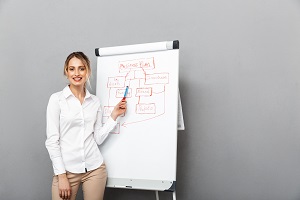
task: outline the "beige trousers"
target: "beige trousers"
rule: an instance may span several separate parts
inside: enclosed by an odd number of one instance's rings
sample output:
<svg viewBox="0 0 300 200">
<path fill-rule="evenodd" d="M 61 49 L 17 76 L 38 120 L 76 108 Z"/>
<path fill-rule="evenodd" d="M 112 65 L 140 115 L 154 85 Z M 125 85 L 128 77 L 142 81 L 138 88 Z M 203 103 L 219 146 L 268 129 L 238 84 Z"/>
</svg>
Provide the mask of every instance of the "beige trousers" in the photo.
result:
<svg viewBox="0 0 300 200">
<path fill-rule="evenodd" d="M 82 188 L 84 196 L 84 200 L 103 200 L 104 192 L 106 184 L 107 176 L 106 167 L 104 163 L 100 166 L 100 167 L 94 170 L 84 173 L 78 174 L 67 172 L 66 174 L 72 189 L 71 196 L 71 200 L 75 200 L 80 185 L 82 182 Z M 63 200 L 59 197 L 58 180 L 58 176 L 54 176 L 53 178 L 52 187 L 52 200 Z"/>
</svg>

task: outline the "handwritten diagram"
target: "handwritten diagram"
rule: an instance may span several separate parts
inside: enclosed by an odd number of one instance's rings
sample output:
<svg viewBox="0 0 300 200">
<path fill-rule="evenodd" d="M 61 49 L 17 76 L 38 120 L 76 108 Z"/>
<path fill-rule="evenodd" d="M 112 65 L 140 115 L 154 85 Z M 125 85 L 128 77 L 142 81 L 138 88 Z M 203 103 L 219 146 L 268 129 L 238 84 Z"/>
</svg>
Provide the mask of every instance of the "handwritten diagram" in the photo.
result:
<svg viewBox="0 0 300 200">
<path fill-rule="evenodd" d="M 129 88 L 126 98 L 129 105 L 126 114 L 126 120 L 124 115 L 120 117 L 124 117 L 111 133 L 120 134 L 122 129 L 137 123 L 141 123 L 158 117 L 164 115 L 166 102 L 165 103 L 166 87 L 169 83 L 169 72 L 159 72 L 159 66 L 156 66 L 154 56 L 149 58 L 145 58 L 121 61 L 117 62 L 116 75 L 112 77 L 107 78 L 106 88 L 108 91 L 108 98 L 103 108 L 103 124 L 108 119 L 114 107 L 115 99 L 122 99 L 127 85 Z"/>
</svg>

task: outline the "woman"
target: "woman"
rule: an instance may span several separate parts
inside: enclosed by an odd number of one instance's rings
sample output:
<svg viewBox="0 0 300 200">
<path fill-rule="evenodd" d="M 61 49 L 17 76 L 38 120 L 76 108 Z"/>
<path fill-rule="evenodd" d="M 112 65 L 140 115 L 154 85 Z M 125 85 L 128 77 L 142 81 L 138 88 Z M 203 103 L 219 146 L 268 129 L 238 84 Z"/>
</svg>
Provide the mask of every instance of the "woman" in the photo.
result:
<svg viewBox="0 0 300 200">
<path fill-rule="evenodd" d="M 122 100 L 115 106 L 109 118 L 103 126 L 102 123 L 102 112 L 99 100 L 95 95 L 90 94 L 86 88 L 86 84 L 91 74 L 90 62 L 87 56 L 81 52 L 73 52 L 67 57 L 64 67 L 64 74 L 69 81 L 69 85 L 65 87 L 62 91 L 52 94 L 47 107 L 47 139 L 45 143 L 52 161 L 54 173 L 52 185 L 52 199 L 75 200 L 78 189 L 81 183 L 85 200 L 99 200 L 103 199 L 107 176 L 106 169 L 103 159 L 98 147 L 106 138 L 111 130 L 115 127 L 117 117 L 126 112 L 126 101 Z"/>
</svg>

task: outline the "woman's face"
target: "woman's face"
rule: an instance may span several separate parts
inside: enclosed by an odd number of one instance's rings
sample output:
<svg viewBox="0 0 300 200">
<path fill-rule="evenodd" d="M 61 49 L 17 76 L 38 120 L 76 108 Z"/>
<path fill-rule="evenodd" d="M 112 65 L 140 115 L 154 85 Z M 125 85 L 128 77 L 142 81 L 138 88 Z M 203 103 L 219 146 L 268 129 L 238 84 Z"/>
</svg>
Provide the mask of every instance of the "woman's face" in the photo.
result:
<svg viewBox="0 0 300 200">
<path fill-rule="evenodd" d="M 79 86 L 84 86 L 85 82 L 86 83 L 88 75 L 86 67 L 84 65 L 81 60 L 75 57 L 74 57 L 69 61 L 68 65 L 66 75 L 71 85 L 78 87 Z"/>
</svg>

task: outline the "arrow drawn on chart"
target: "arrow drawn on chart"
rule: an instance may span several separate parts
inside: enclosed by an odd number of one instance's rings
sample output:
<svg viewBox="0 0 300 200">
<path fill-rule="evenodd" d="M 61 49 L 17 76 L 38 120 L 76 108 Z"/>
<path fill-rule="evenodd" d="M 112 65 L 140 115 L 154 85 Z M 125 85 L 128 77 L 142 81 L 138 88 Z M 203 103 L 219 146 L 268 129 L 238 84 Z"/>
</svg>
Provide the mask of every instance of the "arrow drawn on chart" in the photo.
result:
<svg viewBox="0 0 300 200">
<path fill-rule="evenodd" d="M 132 122 L 127 122 L 129 123 L 125 122 L 120 126 L 122 126 L 127 128 L 126 124 L 127 125 L 137 123 L 138 123 L 150 120 L 160 116 L 166 113 L 164 112 L 160 114 L 151 118 L 146 119 L 138 121 Z"/>
</svg>

